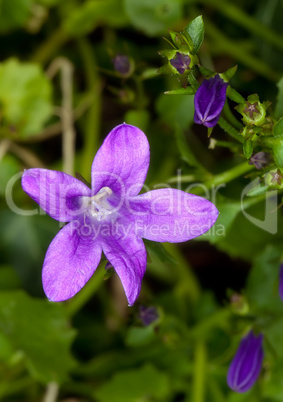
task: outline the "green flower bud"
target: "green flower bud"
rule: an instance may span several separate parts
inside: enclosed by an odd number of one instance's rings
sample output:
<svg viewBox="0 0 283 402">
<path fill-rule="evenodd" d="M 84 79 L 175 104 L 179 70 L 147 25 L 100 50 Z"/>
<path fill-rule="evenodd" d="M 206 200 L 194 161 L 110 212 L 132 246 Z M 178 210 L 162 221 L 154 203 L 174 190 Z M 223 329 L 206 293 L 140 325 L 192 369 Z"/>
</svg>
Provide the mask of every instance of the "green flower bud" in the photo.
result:
<svg viewBox="0 0 283 402">
<path fill-rule="evenodd" d="M 248 97 L 246 102 L 244 103 L 239 104 L 235 109 L 243 116 L 243 121 L 246 125 L 253 126 L 253 125 L 258 126 L 262 126 L 265 122 L 266 114 L 266 110 L 270 103 L 268 102 L 261 103 L 259 102 L 259 98 L 257 94 L 253 94 Z"/>
<path fill-rule="evenodd" d="M 282 169 L 281 169 L 277 168 L 279 169 L 274 169 L 265 174 L 264 178 L 265 182 L 265 186 L 266 184 L 269 188 L 270 189 L 282 189 L 283 187 L 283 173 Z"/>
<path fill-rule="evenodd" d="M 249 305 L 246 299 L 243 295 L 237 293 L 233 293 L 230 299 L 230 301 L 232 310 L 235 314 L 244 315 L 248 314 L 249 312 Z"/>
</svg>

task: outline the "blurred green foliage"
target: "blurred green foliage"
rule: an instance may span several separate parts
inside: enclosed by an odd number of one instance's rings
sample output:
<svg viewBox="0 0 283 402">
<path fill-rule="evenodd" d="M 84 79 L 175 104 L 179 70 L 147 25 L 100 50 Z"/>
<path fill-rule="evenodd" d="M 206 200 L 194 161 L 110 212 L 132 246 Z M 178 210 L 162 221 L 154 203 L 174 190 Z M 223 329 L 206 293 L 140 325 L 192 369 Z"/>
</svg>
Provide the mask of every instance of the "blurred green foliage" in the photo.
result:
<svg viewBox="0 0 283 402">
<path fill-rule="evenodd" d="M 283 351 L 281 338 L 283 333 L 283 306 L 278 294 L 279 266 L 282 260 L 283 228 L 280 190 L 272 214 L 276 215 L 277 228 L 275 232 L 256 226 L 246 215 L 264 221 L 265 195 L 255 191 L 241 201 L 241 193 L 256 176 L 255 170 L 243 156 L 242 147 L 218 127 L 209 140 L 204 129 L 193 124 L 193 98 L 184 87 L 183 77 L 159 74 L 158 70 L 165 62 L 157 52 L 168 49 L 169 32 L 182 32 L 194 18 L 201 15 L 188 29 L 194 50 L 207 70 L 222 73 L 238 64 L 238 69 L 230 84 L 245 97 L 257 92 L 261 100 L 271 100 L 275 118 L 279 119 L 283 113 L 283 5 L 279 0 L 242 1 L 213 0 L 0 0 L 0 209 L 0 398 L 3 402 L 72 400 L 104 402 L 135 402 L 140 401 L 165 402 L 274 402 L 283 400 Z M 140 297 L 135 307 L 129 308 L 116 275 L 103 282 L 104 270 L 102 263 L 86 287 L 70 301 L 58 304 L 47 301 L 41 286 L 41 266 L 49 243 L 60 228 L 57 222 L 41 213 L 20 187 L 20 172 L 33 166 L 62 170 L 71 163 L 73 169 L 89 180 L 91 161 L 105 136 L 115 125 L 124 122 L 136 125 L 146 132 L 151 148 L 151 165 L 147 180 L 148 187 L 168 185 L 207 197 L 216 204 L 221 214 L 214 229 L 197 240 L 181 245 L 147 243 L 148 266 Z M 226 372 L 241 337 L 252 326 L 265 334 L 265 362 L 258 384 L 246 394 L 235 394 L 226 386 Z M 157 306 L 160 318 L 145 328 L 139 318 L 139 305 Z M 127 78 L 114 70 L 113 60 L 117 54 L 127 55 L 135 68 Z M 76 134 L 75 149 L 66 154 L 62 151 L 66 143 L 66 124 L 74 127 Z M 248 307 L 244 314 L 230 303 L 230 296 L 241 294 Z M 240 119 L 230 102 L 235 130 L 241 127 Z"/>
</svg>

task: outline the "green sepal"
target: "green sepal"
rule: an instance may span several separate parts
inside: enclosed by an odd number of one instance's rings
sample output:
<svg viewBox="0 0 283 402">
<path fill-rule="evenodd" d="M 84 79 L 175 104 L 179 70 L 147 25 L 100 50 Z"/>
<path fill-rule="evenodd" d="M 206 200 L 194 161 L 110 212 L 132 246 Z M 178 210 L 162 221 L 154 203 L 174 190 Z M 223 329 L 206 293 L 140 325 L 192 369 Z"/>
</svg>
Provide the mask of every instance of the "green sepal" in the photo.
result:
<svg viewBox="0 0 283 402">
<path fill-rule="evenodd" d="M 179 49 L 183 48 L 185 49 L 189 47 L 190 49 L 191 45 L 190 41 L 189 43 L 186 36 L 181 33 L 169 30 L 169 34 L 172 40 L 174 45 Z"/>
<path fill-rule="evenodd" d="M 265 193 L 269 190 L 269 187 L 267 186 L 262 183 L 252 188 L 246 195 L 249 197 L 255 197 L 261 195 Z"/>
<path fill-rule="evenodd" d="M 213 127 L 207 129 L 208 138 L 210 138 L 211 135 L 213 130 Z"/>
<path fill-rule="evenodd" d="M 201 74 L 207 79 L 208 79 L 214 76 L 215 74 L 215 72 L 202 66 L 203 65 L 198 65 L 198 68 Z"/>
<path fill-rule="evenodd" d="M 186 88 L 179 88 L 175 90 L 172 90 L 164 92 L 164 94 L 169 95 L 194 95 L 195 93 L 195 92 L 192 87 L 188 87 Z"/>
<path fill-rule="evenodd" d="M 238 67 L 236 64 L 235 66 L 222 73 L 219 73 L 219 76 L 226 82 L 230 81 L 232 79 L 236 72 Z"/>
<path fill-rule="evenodd" d="M 243 117 L 242 119 L 244 123 L 250 126 L 261 126 L 265 123 L 266 119 L 266 110 L 269 106 L 270 104 L 269 102 L 265 102 L 261 103 L 257 94 L 253 94 L 249 96 L 248 97 L 246 103 L 242 103 L 235 107 L 235 108 Z M 254 107 L 255 111 L 251 109 Z"/>
<path fill-rule="evenodd" d="M 265 180 L 265 186 L 266 184 L 269 188 L 270 189 L 282 189 L 283 187 L 283 176 L 281 168 L 276 168 L 265 174 L 264 178 Z M 276 179 L 276 174 L 278 177 L 278 182 Z"/>
<path fill-rule="evenodd" d="M 192 47 L 190 50 L 192 54 L 196 54 L 199 50 L 203 42 L 204 38 L 204 34 L 205 30 L 202 16 L 198 16 L 192 21 L 188 24 L 184 31 L 186 38 Z"/>
<path fill-rule="evenodd" d="M 165 49 L 158 51 L 158 54 L 163 57 L 165 57 L 169 60 L 174 58 L 177 52 L 177 50 L 175 49 Z"/>
<path fill-rule="evenodd" d="M 176 70 L 173 66 L 172 67 L 170 63 L 168 63 L 160 67 L 157 71 L 158 74 L 177 74 Z"/>
<path fill-rule="evenodd" d="M 251 140 L 245 140 L 243 144 L 243 150 L 244 156 L 248 159 L 250 158 L 253 152 L 253 141 Z"/>
<path fill-rule="evenodd" d="M 105 273 L 103 279 L 103 280 L 107 280 L 115 274 L 115 272 L 114 268 L 108 268 Z"/>
</svg>

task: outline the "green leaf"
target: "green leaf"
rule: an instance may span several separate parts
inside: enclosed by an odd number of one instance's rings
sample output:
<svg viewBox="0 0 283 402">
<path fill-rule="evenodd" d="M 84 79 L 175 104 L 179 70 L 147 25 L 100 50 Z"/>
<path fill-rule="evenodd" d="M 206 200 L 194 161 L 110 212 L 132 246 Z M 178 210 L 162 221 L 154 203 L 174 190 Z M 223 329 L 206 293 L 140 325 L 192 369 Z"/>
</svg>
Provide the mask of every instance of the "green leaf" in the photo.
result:
<svg viewBox="0 0 283 402">
<path fill-rule="evenodd" d="M 276 359 L 281 359 L 282 361 L 283 355 L 283 345 L 282 341 L 283 323 L 283 318 L 281 317 L 280 317 L 275 320 L 267 325 L 264 332 L 267 342 L 267 344 L 271 346 L 276 356 Z"/>
<path fill-rule="evenodd" d="M 277 246 L 269 245 L 256 258 L 247 282 L 246 295 L 252 308 L 258 310 L 266 310 L 275 313 L 283 313 L 283 304 L 280 299 L 278 291 L 279 271 L 281 253 L 281 249 Z"/>
<path fill-rule="evenodd" d="M 157 369 L 149 363 L 140 368 L 127 370 L 116 373 L 110 380 L 106 382 L 94 392 L 98 402 L 124 402 L 143 401 L 147 400 L 151 401 L 156 400 L 168 400 L 170 385 L 170 379 L 168 375 Z"/>
<path fill-rule="evenodd" d="M 150 115 L 148 111 L 146 110 L 130 110 L 125 114 L 124 121 L 127 123 L 136 126 L 142 130 L 142 131 L 146 132 L 149 124 L 150 119 Z"/>
<path fill-rule="evenodd" d="M 174 265 L 176 264 L 176 260 L 173 257 L 164 247 L 161 243 L 155 242 L 145 239 L 143 239 L 144 242 L 147 250 L 151 253 L 155 255 L 158 259 L 164 263 L 169 263 Z"/>
<path fill-rule="evenodd" d="M 0 333 L 0 361 L 7 361 L 11 359 L 13 354 L 15 353 L 15 349 L 12 344 L 8 336 L 1 332 Z"/>
<path fill-rule="evenodd" d="M 23 26 L 27 21 L 30 15 L 32 5 L 34 0 L 0 0 L 0 31 L 1 33 L 9 31 Z"/>
<path fill-rule="evenodd" d="M 21 63 L 15 59 L 10 59 L 0 64 L 0 108 L 2 115 L 2 121 L 5 126 L 13 132 L 16 131 L 19 136 L 26 137 L 39 133 L 43 128 L 44 124 L 51 115 L 52 111 L 51 96 L 51 84 L 40 67 L 36 64 L 30 63 Z"/>
<path fill-rule="evenodd" d="M 120 0 L 105 0 L 101 1 L 89 0 L 77 7 L 76 6 L 64 21 L 64 29 L 69 35 L 76 36 L 82 36 L 94 30 L 97 25 L 104 23 L 113 26 L 124 26 L 127 21 L 127 17 L 123 11 Z"/>
<path fill-rule="evenodd" d="M 248 159 L 250 158 L 253 152 L 253 141 L 249 140 L 245 140 L 243 144 L 243 150 L 244 156 Z"/>
<path fill-rule="evenodd" d="M 180 0 L 142 0 L 144 1 L 136 0 L 124 0 L 125 10 L 133 26 L 151 36 L 159 35 L 165 32 L 168 28 L 181 19 L 182 15 L 182 6 Z"/>
<path fill-rule="evenodd" d="M 176 32 L 169 30 L 169 34 L 174 44 L 178 48 L 184 48 L 188 47 L 188 43 L 186 39 L 183 37 L 182 33 Z"/>
<path fill-rule="evenodd" d="M 220 73 L 219 75 L 223 80 L 227 82 L 231 80 L 235 74 L 237 70 L 238 66 L 237 65 L 229 69 L 223 73 Z"/>
<path fill-rule="evenodd" d="M 154 338 L 155 334 L 154 326 L 150 325 L 143 327 L 133 327 L 129 328 L 128 332 L 127 332 L 125 341 L 126 345 L 133 347 L 149 344 Z"/>
<path fill-rule="evenodd" d="M 42 294 L 41 277 L 40 269 L 46 251 L 50 242 L 59 229 L 59 223 L 47 216 L 26 216 L 18 215 L 11 211 L 4 210 L 0 212 L 0 224 L 1 228 L 0 235 L 0 252 L 8 256 L 10 264 L 12 264 L 27 290 L 36 294 Z M 35 202 L 32 207 L 25 206 L 22 210 L 23 215 L 29 210 L 35 207 Z M 19 205 L 17 200 L 13 201 Z"/>
<path fill-rule="evenodd" d="M 278 138 L 279 142 L 273 146 L 272 147 L 273 154 L 274 160 L 277 166 L 278 167 L 283 168 L 283 136 L 281 140 L 281 138 Z"/>
<path fill-rule="evenodd" d="M 277 101 L 275 109 L 274 114 L 276 118 L 281 118 L 279 117 L 283 116 L 283 77 L 282 77 L 277 84 L 278 90 Z"/>
<path fill-rule="evenodd" d="M 283 361 L 282 359 L 278 359 L 276 355 L 276 359 L 272 367 L 272 375 L 265 378 L 265 381 L 261 383 L 262 387 L 261 389 L 262 391 L 262 395 L 267 398 L 273 398 L 271 399 L 265 399 L 269 402 L 270 401 L 275 402 L 273 401 L 281 402 L 283 399 Z M 276 337 L 271 336 L 271 340 L 268 334 L 267 342 L 274 342 Z M 277 339 L 278 342 L 281 347 L 282 339 L 282 332 L 283 328 L 281 328 L 281 339 Z M 275 346 L 275 350 L 277 350 L 277 345 L 271 345 Z M 282 320 L 280 320 L 281 324 L 282 326 Z"/>
<path fill-rule="evenodd" d="M 186 88 L 179 88 L 175 90 L 166 91 L 165 94 L 168 95 L 194 95 L 195 93 L 195 91 L 190 87 Z"/>
<path fill-rule="evenodd" d="M 193 47 L 192 52 L 194 54 L 198 53 L 199 50 L 203 42 L 204 38 L 204 33 L 205 31 L 202 16 L 199 16 L 189 23 L 185 29 L 185 31 L 189 36 L 191 39 L 193 43 Z"/>
<path fill-rule="evenodd" d="M 11 266 L 0 265 L 0 290 L 9 290 L 21 288 L 22 283 L 19 277 L 15 271 Z"/>
<path fill-rule="evenodd" d="M 274 136 L 283 136 L 283 117 L 281 117 L 276 123 L 274 126 L 273 131 Z"/>
<path fill-rule="evenodd" d="M 197 168 L 203 169 L 203 168 L 199 161 L 198 161 L 188 145 L 188 144 L 185 137 L 184 132 L 181 128 L 177 126 L 175 132 L 178 149 L 183 160 L 190 166 L 199 167 Z"/>
<path fill-rule="evenodd" d="M 52 381 L 61 382 L 65 381 L 68 377 L 68 373 L 73 366 L 75 362 L 70 353 L 70 347 L 75 335 L 74 330 L 70 328 L 64 313 L 63 305 L 58 303 L 51 303 L 46 300 L 34 299 L 21 291 L 15 291 L 13 292 L 4 292 L 0 293 L 0 329 L 4 334 L 8 336 L 10 341 L 15 348 L 20 350 L 24 353 L 27 365 L 33 377 L 42 382 L 48 382 Z"/>
<path fill-rule="evenodd" d="M 156 107 L 158 113 L 161 119 L 171 126 L 179 125 L 183 129 L 188 129 L 189 125 L 193 123 L 194 109 L 194 101 L 193 97 L 189 96 L 178 95 L 172 96 L 161 95 L 157 100 Z"/>
<path fill-rule="evenodd" d="M 233 201 L 225 197 L 218 196 L 215 204 L 219 211 L 219 215 L 217 220 L 214 226 L 205 234 L 198 238 L 198 240 L 209 240 L 213 244 L 221 241 L 228 234 L 231 227 L 238 215 L 241 210 L 241 203 Z"/>
<path fill-rule="evenodd" d="M 276 244 L 282 245 L 283 239 L 283 220 L 281 214 L 276 213 L 276 208 L 278 205 L 267 197 L 266 200 L 262 202 L 252 203 L 249 208 L 248 202 L 250 198 L 243 200 L 242 206 L 242 210 L 234 220 L 228 232 L 217 242 L 217 246 L 231 256 L 240 258 L 249 261 L 253 260 L 265 247 L 269 243 L 274 244 L 276 238 Z M 278 231 L 275 238 L 274 231 Z"/>
</svg>

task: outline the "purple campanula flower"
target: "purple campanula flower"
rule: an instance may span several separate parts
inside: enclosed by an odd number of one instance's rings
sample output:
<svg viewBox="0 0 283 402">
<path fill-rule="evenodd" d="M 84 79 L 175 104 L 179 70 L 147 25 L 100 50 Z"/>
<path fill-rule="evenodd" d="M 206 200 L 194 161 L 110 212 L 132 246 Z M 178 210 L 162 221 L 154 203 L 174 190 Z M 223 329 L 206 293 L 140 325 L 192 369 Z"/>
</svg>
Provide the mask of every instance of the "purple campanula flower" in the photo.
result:
<svg viewBox="0 0 283 402">
<path fill-rule="evenodd" d="M 235 356 L 230 365 L 227 376 L 227 382 L 229 387 L 236 392 L 242 393 L 247 391 L 253 386 L 257 379 L 261 370 L 262 363 L 263 359 L 263 349 L 262 345 L 263 339 L 263 334 L 255 336 L 251 330 L 241 341 L 238 349 Z"/>
<path fill-rule="evenodd" d="M 252 155 L 249 162 L 250 165 L 254 165 L 258 170 L 262 169 L 262 168 L 270 163 L 271 159 L 269 154 L 263 151 L 261 151 Z"/>
<path fill-rule="evenodd" d="M 194 116 L 194 122 L 198 124 L 202 124 L 207 127 L 210 128 L 214 127 L 218 121 L 226 100 L 226 94 L 228 83 L 225 83 L 219 75 L 215 75 L 214 77 L 207 80 L 205 79 L 200 86 L 197 91 L 194 98 L 195 113 Z"/>
<path fill-rule="evenodd" d="M 188 55 L 182 54 L 179 52 L 177 52 L 175 58 L 174 58 L 170 60 L 170 64 L 180 73 L 178 74 L 184 74 L 185 71 L 188 70 L 191 62 L 191 58 Z"/>
<path fill-rule="evenodd" d="M 152 306 L 148 307 L 141 305 L 139 308 L 139 316 L 144 326 L 148 326 L 149 325 L 153 322 L 157 320 L 159 317 L 158 311 L 156 307 Z"/>
<path fill-rule="evenodd" d="M 117 54 L 115 58 L 113 60 L 114 69 L 119 73 L 126 76 L 129 74 L 131 68 L 131 64 L 128 56 L 119 54 Z"/>
<path fill-rule="evenodd" d="M 218 217 L 218 211 L 212 203 L 203 198 L 170 188 L 154 190 L 138 195 L 143 187 L 149 165 L 150 153 L 147 137 L 140 129 L 124 123 L 113 129 L 103 142 L 94 159 L 91 172 L 92 180 L 92 189 L 73 177 L 65 173 L 43 169 L 30 169 L 23 172 L 22 185 L 25 192 L 46 212 L 53 218 L 61 222 L 69 222 L 59 232 L 50 244 L 44 260 L 42 277 L 44 290 L 50 301 L 62 301 L 71 298 L 83 287 L 93 274 L 100 262 L 102 251 L 121 279 L 129 305 L 133 304 L 140 293 L 141 283 L 147 265 L 147 254 L 142 238 L 162 242 L 183 242 L 201 235 L 212 227 Z"/>
</svg>

